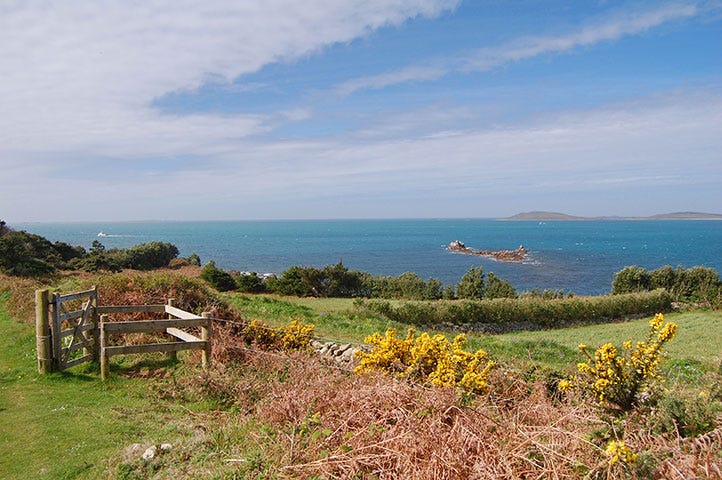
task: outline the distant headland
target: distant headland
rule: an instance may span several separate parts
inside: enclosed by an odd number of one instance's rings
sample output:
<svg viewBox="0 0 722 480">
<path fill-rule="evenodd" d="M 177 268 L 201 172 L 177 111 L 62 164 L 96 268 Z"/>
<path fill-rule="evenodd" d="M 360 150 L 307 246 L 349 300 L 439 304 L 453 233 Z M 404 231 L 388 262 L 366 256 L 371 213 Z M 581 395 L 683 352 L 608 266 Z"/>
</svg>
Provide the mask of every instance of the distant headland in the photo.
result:
<svg viewBox="0 0 722 480">
<path fill-rule="evenodd" d="M 569 215 L 564 213 L 544 211 L 533 211 L 520 213 L 509 217 L 498 219 L 509 221 L 594 221 L 635 220 L 722 220 L 722 214 L 695 212 L 677 212 L 638 217 L 606 216 L 588 217 Z"/>
</svg>

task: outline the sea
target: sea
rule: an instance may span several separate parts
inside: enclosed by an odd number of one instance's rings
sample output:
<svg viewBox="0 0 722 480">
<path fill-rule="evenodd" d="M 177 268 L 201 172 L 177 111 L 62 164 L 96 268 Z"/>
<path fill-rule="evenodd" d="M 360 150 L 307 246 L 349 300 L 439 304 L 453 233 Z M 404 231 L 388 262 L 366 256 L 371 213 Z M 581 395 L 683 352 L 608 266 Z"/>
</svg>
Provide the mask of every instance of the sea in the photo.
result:
<svg viewBox="0 0 722 480">
<path fill-rule="evenodd" d="M 448 285 L 456 284 L 470 267 L 479 267 L 509 281 L 520 291 L 552 289 L 583 295 L 605 294 L 610 291 L 614 273 L 629 265 L 653 269 L 666 265 L 689 267 L 703 265 L 722 272 L 722 221 L 706 220 L 580 221 L 510 221 L 486 219 L 386 219 L 378 220 L 178 221 L 54 223 L 29 223 L 8 225 L 13 228 L 41 235 L 52 241 L 60 241 L 89 248 L 95 239 L 108 248 L 119 247 L 123 248 L 150 241 L 170 242 L 178 247 L 182 257 L 197 253 L 203 264 L 210 260 L 226 270 L 277 274 L 294 265 L 323 266 L 340 262 L 350 269 L 366 271 L 376 275 L 397 276 L 405 272 L 413 272 L 425 279 L 433 277 Z M 509 250 L 524 246 L 530 253 L 527 261 L 520 263 L 499 262 L 494 259 L 451 252 L 446 247 L 457 239 L 476 250 Z"/>
</svg>

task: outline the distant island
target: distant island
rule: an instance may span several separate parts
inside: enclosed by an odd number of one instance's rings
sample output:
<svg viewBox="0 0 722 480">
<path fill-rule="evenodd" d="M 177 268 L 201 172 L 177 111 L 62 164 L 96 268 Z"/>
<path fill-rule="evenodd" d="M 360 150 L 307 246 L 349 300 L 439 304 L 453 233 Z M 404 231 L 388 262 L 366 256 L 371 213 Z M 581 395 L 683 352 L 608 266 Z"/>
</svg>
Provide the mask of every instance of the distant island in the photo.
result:
<svg viewBox="0 0 722 480">
<path fill-rule="evenodd" d="M 677 212 L 638 217 L 605 216 L 591 217 L 575 216 L 557 212 L 541 211 L 533 211 L 520 213 L 509 217 L 499 219 L 510 221 L 599 221 L 628 220 L 722 220 L 722 214 L 695 212 Z"/>
</svg>

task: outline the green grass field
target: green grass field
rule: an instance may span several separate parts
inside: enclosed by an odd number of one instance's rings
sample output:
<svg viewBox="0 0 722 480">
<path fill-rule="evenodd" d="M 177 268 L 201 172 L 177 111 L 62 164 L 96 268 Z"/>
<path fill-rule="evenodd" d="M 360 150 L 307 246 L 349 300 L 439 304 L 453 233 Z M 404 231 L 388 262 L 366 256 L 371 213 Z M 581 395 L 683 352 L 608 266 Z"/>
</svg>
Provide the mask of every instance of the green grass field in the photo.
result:
<svg viewBox="0 0 722 480">
<path fill-rule="evenodd" d="M 629 339 L 643 340 L 649 329 L 648 318 L 636 320 L 549 330 L 511 333 L 496 336 L 469 334 L 469 344 L 470 348 L 484 348 L 500 361 L 527 361 L 538 362 L 554 368 L 572 367 L 582 358 L 577 347 L 582 343 L 594 347 L 610 341 L 618 345 Z M 354 306 L 352 299 L 299 298 L 270 295 L 259 296 L 231 294 L 228 300 L 243 313 L 246 318 L 263 320 L 273 325 L 279 325 L 297 317 L 306 322 L 315 324 L 317 334 L 324 338 L 362 343 L 365 336 L 375 332 L 383 332 L 390 327 L 404 332 L 408 326 L 397 322 L 393 322 L 379 315 L 361 314 Z M 722 357 L 722 343 L 716 339 L 722 338 L 722 312 L 706 311 L 667 314 L 666 319 L 679 325 L 677 337 L 666 349 L 669 357 L 679 363 L 695 363 L 705 370 L 716 369 Z M 454 332 L 440 332 L 452 337 Z"/>
</svg>

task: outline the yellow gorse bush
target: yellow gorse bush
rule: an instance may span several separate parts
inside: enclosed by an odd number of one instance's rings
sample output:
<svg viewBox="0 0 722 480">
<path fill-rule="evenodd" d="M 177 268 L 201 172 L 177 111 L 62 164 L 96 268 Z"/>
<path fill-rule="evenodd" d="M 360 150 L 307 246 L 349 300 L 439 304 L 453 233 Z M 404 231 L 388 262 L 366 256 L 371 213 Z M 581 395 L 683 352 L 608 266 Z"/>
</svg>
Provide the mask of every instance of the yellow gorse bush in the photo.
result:
<svg viewBox="0 0 722 480">
<path fill-rule="evenodd" d="M 559 382 L 558 387 L 563 390 L 579 389 L 593 394 L 599 404 L 613 410 L 627 411 L 636 403 L 639 394 L 654 381 L 661 380 L 657 369 L 661 359 L 662 348 L 667 342 L 672 341 L 676 333 L 677 325 L 670 322 L 665 323 L 663 314 L 657 314 L 649 323 L 650 329 L 646 340 L 634 343 L 630 340 L 624 342 L 621 353 L 612 343 L 607 343 L 597 348 L 592 358 L 585 344 L 579 345 L 579 349 L 584 353 L 588 361 L 577 364 L 577 369 L 580 375 Z"/>
<path fill-rule="evenodd" d="M 288 324 L 277 328 L 273 328 L 261 321 L 257 320 L 253 320 L 246 325 L 242 331 L 242 335 L 247 341 L 265 349 L 280 350 L 303 350 L 309 348 L 310 343 L 315 325 L 302 323 L 300 319 L 294 319 Z"/>
<path fill-rule="evenodd" d="M 395 330 L 389 328 L 383 337 L 378 332 L 365 338 L 365 342 L 374 346 L 370 352 L 357 351 L 356 355 L 360 362 L 354 371 L 358 373 L 384 372 L 394 374 L 399 377 L 443 387 L 456 387 L 466 393 L 480 393 L 486 388 L 489 373 L 494 364 L 483 349 L 472 353 L 463 350 L 466 343 L 466 336 L 462 334 L 456 336 L 451 343 L 445 336 L 439 334 L 432 336 L 427 333 L 422 333 L 417 337 L 414 329 L 409 329 L 405 338 L 398 338 Z"/>
<path fill-rule="evenodd" d="M 620 461 L 624 463 L 631 464 L 635 463 L 637 459 L 637 455 L 622 441 L 616 440 L 611 440 L 606 447 L 605 452 L 608 458 L 608 463 L 610 466 Z"/>
</svg>

